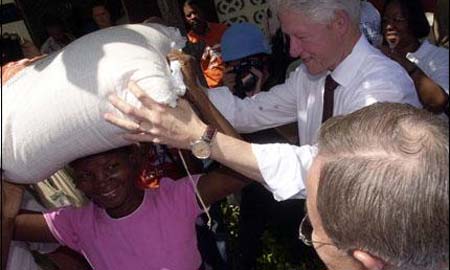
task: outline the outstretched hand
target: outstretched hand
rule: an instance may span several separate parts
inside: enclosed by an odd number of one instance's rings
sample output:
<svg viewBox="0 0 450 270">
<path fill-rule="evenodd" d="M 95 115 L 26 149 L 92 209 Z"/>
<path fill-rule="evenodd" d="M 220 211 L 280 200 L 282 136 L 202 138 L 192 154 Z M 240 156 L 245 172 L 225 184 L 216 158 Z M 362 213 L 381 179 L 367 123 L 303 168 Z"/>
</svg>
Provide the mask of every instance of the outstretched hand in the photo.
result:
<svg viewBox="0 0 450 270">
<path fill-rule="evenodd" d="M 193 111 L 189 103 L 183 99 L 179 99 L 177 107 L 173 108 L 157 103 L 152 99 L 134 82 L 129 82 L 129 89 L 143 105 L 139 108 L 135 107 L 125 102 L 116 95 L 110 95 L 109 100 L 114 107 L 130 118 L 125 119 L 111 113 L 106 113 L 104 116 L 105 120 L 130 132 L 123 136 L 126 139 L 135 142 L 151 142 L 159 144 L 165 144 L 175 148 L 189 149 L 192 142 L 200 138 L 206 129 L 206 126 Z M 136 119 L 135 121 L 130 119 Z"/>
</svg>

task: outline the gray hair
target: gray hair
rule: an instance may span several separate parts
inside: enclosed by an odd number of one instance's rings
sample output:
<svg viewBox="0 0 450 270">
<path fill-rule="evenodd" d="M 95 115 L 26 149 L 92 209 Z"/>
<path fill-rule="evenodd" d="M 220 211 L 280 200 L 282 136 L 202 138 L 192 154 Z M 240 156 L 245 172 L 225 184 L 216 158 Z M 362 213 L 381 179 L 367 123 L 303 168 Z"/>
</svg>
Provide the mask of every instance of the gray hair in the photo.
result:
<svg viewBox="0 0 450 270">
<path fill-rule="evenodd" d="M 271 0 L 271 7 L 274 12 L 277 13 L 285 11 L 296 11 L 300 12 L 309 18 L 310 18 L 316 22 L 322 23 L 326 23 L 331 21 L 335 16 L 335 12 L 339 10 L 345 11 L 354 23 L 359 25 L 360 21 L 361 5 L 360 0 Z"/>
<path fill-rule="evenodd" d="M 442 269 L 442 265 L 449 262 L 449 127 L 447 122 L 430 113 L 407 105 L 380 103 L 365 108 L 349 115 L 330 119 L 321 129 L 319 139 L 319 156 L 325 160 L 321 169 L 317 199 L 317 207 L 325 230 L 336 246 L 345 251 L 363 250 L 382 259 L 389 265 L 386 269 L 405 270 L 433 270 Z"/>
</svg>

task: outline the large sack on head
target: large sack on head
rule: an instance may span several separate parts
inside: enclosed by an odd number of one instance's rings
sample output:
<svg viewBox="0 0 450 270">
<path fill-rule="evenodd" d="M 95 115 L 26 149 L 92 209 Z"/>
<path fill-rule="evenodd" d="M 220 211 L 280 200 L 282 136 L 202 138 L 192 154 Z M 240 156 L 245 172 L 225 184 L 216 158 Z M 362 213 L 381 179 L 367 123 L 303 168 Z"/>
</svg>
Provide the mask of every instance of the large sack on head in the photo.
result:
<svg viewBox="0 0 450 270">
<path fill-rule="evenodd" d="M 174 106 L 178 95 L 185 94 L 171 75 L 166 56 L 172 48 L 178 49 L 184 47 L 184 40 L 176 29 L 156 25 L 130 25 L 114 27 L 89 34 L 75 41 L 59 52 L 51 55 L 26 67 L 5 83 L 2 90 L 2 168 L 7 178 L 18 183 L 30 183 L 45 179 L 69 162 L 78 158 L 129 144 L 119 136 L 123 131 L 103 120 L 103 113 L 116 110 L 107 102 L 107 96 L 114 92 L 130 104 L 139 105 L 138 100 L 127 90 L 129 80 L 135 81 L 156 101 Z"/>
</svg>

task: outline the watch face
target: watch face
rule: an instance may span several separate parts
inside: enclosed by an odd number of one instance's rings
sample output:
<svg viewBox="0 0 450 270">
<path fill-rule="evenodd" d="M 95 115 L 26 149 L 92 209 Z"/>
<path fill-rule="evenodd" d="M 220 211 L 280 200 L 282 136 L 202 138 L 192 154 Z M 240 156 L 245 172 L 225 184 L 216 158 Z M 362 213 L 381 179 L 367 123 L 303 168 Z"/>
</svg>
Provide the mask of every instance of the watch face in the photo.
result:
<svg viewBox="0 0 450 270">
<path fill-rule="evenodd" d="M 202 140 L 198 140 L 200 141 L 197 141 L 193 144 L 191 149 L 194 156 L 200 159 L 206 159 L 210 157 L 211 153 L 211 149 L 210 144 Z"/>
</svg>

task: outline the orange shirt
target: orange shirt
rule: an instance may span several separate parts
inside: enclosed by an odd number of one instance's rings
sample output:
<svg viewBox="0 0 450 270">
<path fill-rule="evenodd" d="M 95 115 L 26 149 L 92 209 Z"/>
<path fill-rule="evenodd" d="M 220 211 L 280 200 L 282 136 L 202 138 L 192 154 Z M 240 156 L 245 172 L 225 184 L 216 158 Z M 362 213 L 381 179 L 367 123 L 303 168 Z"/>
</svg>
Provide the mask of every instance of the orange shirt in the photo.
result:
<svg viewBox="0 0 450 270">
<path fill-rule="evenodd" d="M 206 45 L 202 58 L 200 62 L 201 66 L 203 72 L 209 87 L 217 87 L 222 85 L 222 81 L 224 69 L 223 61 L 221 55 L 221 39 L 228 26 L 224 24 L 208 23 L 209 31 L 204 35 L 199 35 L 191 31 L 188 33 L 188 37 L 189 41 L 193 43 L 197 43 L 201 41 L 204 41 Z"/>
</svg>

